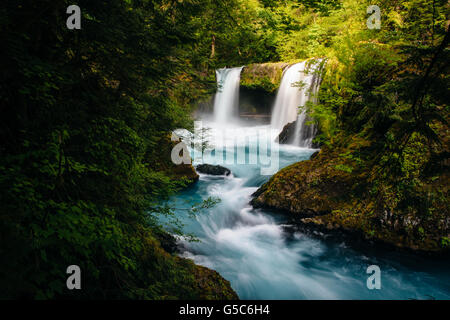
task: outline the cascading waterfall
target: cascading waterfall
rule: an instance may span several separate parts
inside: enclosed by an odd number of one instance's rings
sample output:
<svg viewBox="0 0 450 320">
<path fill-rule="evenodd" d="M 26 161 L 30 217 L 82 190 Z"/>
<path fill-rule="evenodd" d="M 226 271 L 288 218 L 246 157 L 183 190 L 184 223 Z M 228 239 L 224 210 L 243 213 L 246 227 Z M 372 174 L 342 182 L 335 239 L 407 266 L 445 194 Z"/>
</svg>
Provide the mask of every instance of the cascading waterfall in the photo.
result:
<svg viewBox="0 0 450 320">
<path fill-rule="evenodd" d="M 315 137 L 316 128 L 314 124 L 307 124 L 310 119 L 307 115 L 304 109 L 298 116 L 295 124 L 294 137 L 293 144 L 297 146 L 304 147 L 311 147 L 313 138 Z M 305 101 L 309 101 L 313 103 L 317 103 L 317 92 L 318 92 L 321 79 L 321 74 L 316 72 L 319 64 L 320 66 L 320 61 L 311 67 L 312 71 L 312 75 L 308 76 L 312 78 L 307 91 L 308 95 Z"/>
<path fill-rule="evenodd" d="M 234 68 L 224 68 L 216 70 L 216 75 L 218 87 L 218 90 L 215 96 L 214 105 L 214 118 L 217 123 L 225 124 L 231 120 L 236 114 L 238 104 L 239 94 L 239 90 L 240 74 L 243 67 L 238 67 Z"/>
<path fill-rule="evenodd" d="M 184 232 L 195 236 L 200 241 L 191 241 L 187 238 L 179 237 L 179 248 L 183 257 L 193 259 L 196 263 L 218 271 L 225 279 L 229 280 L 241 299 L 428 299 L 432 297 L 438 299 L 450 299 L 450 262 L 437 272 L 435 262 L 428 259 L 404 258 L 399 252 L 357 251 L 350 248 L 340 241 L 323 240 L 297 229 L 297 223 L 287 215 L 278 215 L 264 208 L 253 209 L 249 202 L 256 189 L 269 180 L 270 176 L 260 176 L 261 163 L 244 165 L 234 161 L 226 166 L 233 173 L 225 177 L 202 174 L 194 187 L 185 189 L 173 198 L 170 207 L 174 208 L 177 217 L 184 227 Z M 232 150 L 241 150 L 247 159 L 259 157 L 258 140 L 273 141 L 272 130 L 267 130 L 269 125 L 239 127 L 237 122 L 222 139 L 222 127 L 214 122 L 208 123 L 205 118 L 204 127 L 211 127 L 210 135 L 220 134 L 216 147 Z M 295 162 L 308 159 L 315 150 L 279 144 L 279 166 L 283 168 Z M 382 290 L 368 290 L 366 284 L 368 276 L 366 272 L 367 266 L 375 264 L 382 270 Z M 220 198 L 220 202 L 211 208 L 199 211 L 193 216 L 186 208 L 197 205 L 209 197 Z M 218 164 L 216 157 L 209 154 L 203 163 Z"/>
<path fill-rule="evenodd" d="M 235 68 L 236 73 L 232 80 L 233 69 L 218 70 L 218 80 L 224 89 L 216 95 L 215 109 L 217 121 L 210 122 L 204 117 L 203 128 L 211 129 L 208 135 L 216 151 L 228 151 L 243 155 L 243 162 L 234 157 L 226 166 L 233 173 L 228 176 L 216 176 L 201 174 L 195 186 L 187 188 L 170 199 L 170 206 L 175 212 L 175 216 L 184 227 L 185 234 L 193 235 L 200 241 L 189 241 L 189 238 L 179 237 L 178 242 L 181 256 L 192 259 L 197 263 L 217 271 L 229 281 L 241 299 L 427 299 L 431 297 L 442 299 L 450 299 L 450 285 L 449 262 L 438 272 L 433 262 L 427 259 L 405 258 L 397 252 L 355 251 L 339 241 L 324 241 L 301 231 L 288 215 L 277 215 L 264 208 L 252 208 L 249 202 L 257 188 L 269 180 L 271 176 L 261 175 L 261 169 L 266 162 L 249 160 L 258 159 L 263 153 L 259 142 L 272 141 L 279 132 L 268 124 L 258 125 L 235 121 L 221 122 L 232 117 L 237 95 L 231 97 L 238 87 L 240 68 Z M 296 87 L 290 87 L 290 83 L 303 80 L 314 93 L 320 83 L 320 75 L 302 75 L 304 63 L 293 66 L 285 72 L 283 88 L 278 93 L 283 101 L 294 100 L 289 111 L 286 104 L 278 104 L 279 112 L 292 111 L 290 118 L 283 120 L 280 116 L 278 127 L 282 128 L 285 123 L 297 120 L 297 107 L 310 99 L 314 102 L 314 96 Z M 314 150 L 310 149 L 268 143 L 266 151 L 272 155 L 272 148 L 276 145 L 279 168 L 283 168 L 296 162 L 309 159 Z M 366 270 L 368 265 L 379 265 L 383 273 L 382 290 L 368 290 L 366 284 L 367 277 Z M 193 215 L 186 208 L 196 206 L 209 197 L 221 199 L 214 207 L 200 210 Z M 204 159 L 194 157 L 194 166 L 201 163 L 224 164 L 215 154 L 207 153 Z M 303 133 L 311 127 L 299 125 L 299 140 L 305 141 Z M 161 223 L 172 225 L 169 217 L 160 215 Z M 307 118 L 302 118 L 296 121 L 302 125 Z"/>
<path fill-rule="evenodd" d="M 295 128 L 295 137 L 293 143 L 295 145 L 305 147 L 310 147 L 314 136 L 315 130 L 314 125 L 307 125 L 308 118 L 305 109 L 298 115 L 298 108 L 314 97 L 318 89 L 320 81 L 320 76 L 315 72 L 320 64 L 320 61 L 309 67 L 309 72 L 306 72 L 307 61 L 291 65 L 284 73 L 277 94 L 271 118 L 271 126 L 278 130 L 282 130 L 284 126 L 288 123 L 296 121 Z"/>
<path fill-rule="evenodd" d="M 295 121 L 298 115 L 297 108 L 302 102 L 302 98 L 304 97 L 298 87 L 293 86 L 301 80 L 302 76 L 301 72 L 304 68 L 305 62 L 292 65 L 284 72 L 277 94 L 271 118 L 271 126 L 276 129 L 281 130 L 287 123 Z"/>
</svg>

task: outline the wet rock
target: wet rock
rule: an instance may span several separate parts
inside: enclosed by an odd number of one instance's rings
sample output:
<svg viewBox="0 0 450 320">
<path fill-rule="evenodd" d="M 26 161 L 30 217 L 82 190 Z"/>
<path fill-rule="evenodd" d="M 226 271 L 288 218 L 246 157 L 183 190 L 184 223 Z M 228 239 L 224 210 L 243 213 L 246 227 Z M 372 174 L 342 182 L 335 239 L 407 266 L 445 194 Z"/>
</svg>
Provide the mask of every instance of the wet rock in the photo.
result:
<svg viewBox="0 0 450 320">
<path fill-rule="evenodd" d="M 297 120 L 292 122 L 288 123 L 284 126 L 282 130 L 278 136 L 275 140 L 275 142 L 277 142 L 281 144 L 290 144 L 294 143 L 295 139 L 296 129 Z M 318 129 L 314 128 L 310 130 L 306 130 L 303 134 L 304 135 L 300 135 L 300 140 L 302 140 L 315 137 L 318 133 Z M 315 149 L 319 149 L 321 144 L 313 141 L 310 147 Z"/>
<path fill-rule="evenodd" d="M 244 67 L 241 73 L 240 82 L 241 87 L 253 89 L 261 89 L 269 93 L 275 93 L 279 86 L 282 78 L 283 70 L 290 65 L 284 62 L 277 62 L 275 63 L 251 64 Z"/>
<path fill-rule="evenodd" d="M 179 141 L 179 138 L 175 135 L 173 136 L 177 139 L 172 140 L 171 135 L 167 135 L 160 140 L 159 147 L 159 151 L 157 155 L 155 155 L 155 165 L 158 170 L 162 171 L 175 181 L 178 181 L 186 186 L 186 187 L 198 181 L 199 176 L 194 168 L 191 163 L 185 163 L 177 164 L 173 163 L 171 159 L 172 155 L 172 151 L 177 144 L 184 143 Z M 181 158 L 184 151 L 180 151 L 180 156 Z"/>
<path fill-rule="evenodd" d="M 175 253 L 178 251 L 177 242 L 176 238 L 172 235 L 171 234 L 161 230 L 156 230 L 158 231 L 154 231 L 154 235 L 159 241 L 162 248 L 167 252 L 173 254 L 171 253 Z"/>
<path fill-rule="evenodd" d="M 310 160 L 298 162 L 282 169 L 256 191 L 252 196 L 251 204 L 256 208 L 266 208 L 289 214 L 304 227 L 312 230 L 317 228 L 323 232 L 354 236 L 365 240 L 412 251 L 430 254 L 435 253 L 450 255 L 449 237 L 450 239 L 449 224 L 450 217 L 446 207 L 436 207 L 434 214 L 424 217 L 419 210 L 410 207 L 406 210 L 399 206 L 392 206 L 390 192 L 379 192 L 375 198 L 370 193 L 370 184 L 363 180 L 362 175 L 355 163 L 350 160 L 340 156 L 345 151 L 340 149 L 334 149 L 324 146 L 320 152 L 312 156 Z"/>
<path fill-rule="evenodd" d="M 294 137 L 295 131 L 296 121 L 292 121 L 294 122 L 287 123 L 283 128 L 283 129 L 276 139 L 275 141 L 281 144 L 288 144 L 293 142 L 294 141 Z"/>
<path fill-rule="evenodd" d="M 222 166 L 218 165 L 205 164 L 201 164 L 196 167 L 197 172 L 198 172 L 211 175 L 223 175 L 227 176 L 230 175 L 231 171 L 228 169 Z"/>
<path fill-rule="evenodd" d="M 312 160 L 318 155 L 320 151 L 316 151 L 310 156 L 310 160 Z"/>
<path fill-rule="evenodd" d="M 349 173 L 337 170 L 334 165 L 326 164 L 323 152 L 313 156 L 314 160 L 304 161 L 293 164 L 281 170 L 255 192 L 251 203 L 254 207 L 259 208 L 263 207 L 286 211 L 304 216 L 313 216 L 327 214 L 339 206 L 341 202 L 345 200 L 353 183 L 352 178 Z"/>
</svg>

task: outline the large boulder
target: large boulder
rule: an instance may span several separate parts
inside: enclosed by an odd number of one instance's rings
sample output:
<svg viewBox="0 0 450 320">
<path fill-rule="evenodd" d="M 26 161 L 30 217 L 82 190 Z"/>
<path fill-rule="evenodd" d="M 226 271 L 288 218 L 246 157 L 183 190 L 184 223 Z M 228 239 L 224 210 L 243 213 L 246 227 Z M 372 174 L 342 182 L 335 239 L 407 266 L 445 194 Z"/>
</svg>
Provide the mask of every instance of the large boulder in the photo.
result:
<svg viewBox="0 0 450 320">
<path fill-rule="evenodd" d="M 361 239 L 366 243 L 382 243 L 405 249 L 428 253 L 437 252 L 450 252 L 447 242 L 450 237 L 450 218 L 449 209 L 445 205 L 445 199 L 435 201 L 433 215 L 423 216 L 419 207 L 403 206 L 401 202 L 392 202 L 394 187 L 386 183 L 380 185 L 377 193 L 372 192 L 374 186 L 371 180 L 374 174 L 365 167 L 360 167 L 357 161 L 343 155 L 350 150 L 341 148 L 333 149 L 325 146 L 312 159 L 295 163 L 281 170 L 255 192 L 251 204 L 256 208 L 266 208 L 291 214 L 293 219 L 304 230 L 319 231 L 331 234 L 351 235 L 353 239 Z M 443 182 L 435 181 L 437 190 L 443 188 Z"/>
<path fill-rule="evenodd" d="M 160 229 L 153 230 L 153 234 L 158 241 L 160 242 L 160 246 L 167 252 L 171 254 L 175 253 L 178 251 L 177 240 L 174 236 L 169 233 L 165 231 Z"/>
<path fill-rule="evenodd" d="M 295 138 L 297 121 L 293 121 L 293 122 L 288 123 L 284 126 L 282 130 L 278 136 L 275 140 L 275 142 L 277 142 L 281 144 L 291 144 L 294 142 Z M 301 140 L 309 138 L 310 139 L 314 138 L 318 133 L 318 129 L 315 127 L 311 127 L 304 131 L 301 136 L 300 139 Z M 320 148 L 320 144 L 313 141 L 310 147 L 316 149 Z"/>
<path fill-rule="evenodd" d="M 227 176 L 230 175 L 231 171 L 228 169 L 222 166 L 218 165 L 205 164 L 201 164 L 196 167 L 197 172 L 198 172 L 211 175 L 223 175 Z"/>
<path fill-rule="evenodd" d="M 294 139 L 296 123 L 296 121 L 295 121 L 288 123 L 284 126 L 282 130 L 276 139 L 276 143 L 277 142 L 281 144 L 287 144 L 292 143 L 292 142 Z"/>
<path fill-rule="evenodd" d="M 321 215 L 329 213 L 335 208 L 339 206 L 341 202 L 345 201 L 352 185 L 352 176 L 347 172 L 337 169 L 334 162 L 326 162 L 324 158 L 325 152 L 321 151 L 320 153 L 315 155 L 313 160 L 302 161 L 293 164 L 281 170 L 255 192 L 251 204 L 255 207 L 261 207 L 281 210 L 293 213 L 302 217 L 307 217 Z"/>
</svg>

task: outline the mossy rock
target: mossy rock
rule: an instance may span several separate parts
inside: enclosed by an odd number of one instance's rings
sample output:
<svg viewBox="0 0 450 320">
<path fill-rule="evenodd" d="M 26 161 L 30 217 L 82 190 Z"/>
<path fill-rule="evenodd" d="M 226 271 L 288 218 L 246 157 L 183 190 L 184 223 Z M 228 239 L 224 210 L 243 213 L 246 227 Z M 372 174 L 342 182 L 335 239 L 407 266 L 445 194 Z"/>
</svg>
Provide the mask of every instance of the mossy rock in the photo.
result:
<svg viewBox="0 0 450 320">
<path fill-rule="evenodd" d="M 200 294 L 199 299 L 216 300 L 238 300 L 239 298 L 235 291 L 231 287 L 229 281 L 224 279 L 219 273 L 214 270 L 209 269 L 205 267 L 196 265 L 194 272 L 194 278 L 196 279 L 196 283 L 197 289 Z"/>
<path fill-rule="evenodd" d="M 218 272 L 202 266 L 196 265 L 192 260 L 180 257 L 169 253 L 161 247 L 160 235 L 154 237 L 151 233 L 147 233 L 140 245 L 142 248 L 139 253 L 139 257 L 143 262 L 142 266 L 135 273 L 137 283 L 143 286 L 140 290 L 135 290 L 133 298 L 143 299 L 176 300 L 180 299 L 187 300 L 236 300 L 240 298 L 232 288 L 229 282 L 221 276 Z"/>
<path fill-rule="evenodd" d="M 283 70 L 290 64 L 283 62 L 277 62 L 273 63 L 251 64 L 244 67 L 241 73 L 240 85 L 247 88 L 252 89 L 262 89 L 267 92 L 274 93 L 278 88 L 280 84 L 282 76 Z"/>
<path fill-rule="evenodd" d="M 300 162 L 291 165 L 281 170 L 275 175 L 254 194 L 255 198 L 251 202 L 254 207 L 264 207 L 287 211 L 303 216 L 314 216 L 329 213 L 341 203 L 346 200 L 352 185 L 352 177 L 349 173 L 337 169 L 333 162 L 327 162 L 327 152 L 321 151 L 314 159 Z"/>
<path fill-rule="evenodd" d="M 332 232 L 341 231 L 345 234 L 352 234 L 364 239 L 418 252 L 433 253 L 449 253 L 450 241 L 450 219 L 448 199 L 444 197 L 433 204 L 433 215 L 424 215 L 419 209 L 409 206 L 403 207 L 392 201 L 391 196 L 394 189 L 389 183 L 381 186 L 376 194 L 371 193 L 374 171 L 367 167 L 359 167 L 355 161 L 344 156 L 353 147 L 358 147 L 357 138 L 353 137 L 333 149 L 325 147 L 311 159 L 293 164 L 281 170 L 253 194 L 252 205 L 257 208 L 275 209 L 293 214 L 298 222 L 306 228 Z M 434 190 L 446 190 L 447 183 L 439 179 L 434 181 Z"/>
<path fill-rule="evenodd" d="M 154 160 L 155 166 L 157 169 L 162 171 L 175 181 L 179 182 L 186 186 L 198 181 L 199 177 L 194 167 L 190 164 L 174 164 L 171 159 L 171 153 L 174 146 L 180 142 L 171 140 L 171 135 L 169 134 L 161 139 L 159 143 L 159 151 Z"/>
</svg>

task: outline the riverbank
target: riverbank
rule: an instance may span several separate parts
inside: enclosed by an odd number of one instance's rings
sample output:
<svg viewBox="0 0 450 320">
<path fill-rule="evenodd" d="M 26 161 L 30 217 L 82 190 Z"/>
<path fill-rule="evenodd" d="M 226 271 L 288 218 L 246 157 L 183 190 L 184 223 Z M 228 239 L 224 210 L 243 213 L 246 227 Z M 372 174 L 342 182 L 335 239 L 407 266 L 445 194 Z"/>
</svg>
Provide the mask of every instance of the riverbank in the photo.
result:
<svg viewBox="0 0 450 320">
<path fill-rule="evenodd" d="M 281 214 L 265 207 L 254 208 L 248 204 L 256 190 L 269 181 L 272 177 L 261 175 L 260 164 L 234 164 L 224 164 L 232 173 L 228 176 L 218 176 L 202 174 L 197 182 L 174 196 L 169 203 L 175 210 L 176 215 L 185 226 L 184 233 L 195 236 L 198 241 L 193 242 L 183 236 L 177 240 L 180 257 L 192 259 L 196 263 L 217 271 L 227 280 L 241 299 L 426 299 L 431 296 L 441 300 L 450 297 L 446 272 L 449 264 L 417 256 L 398 254 L 392 250 L 378 246 L 371 247 L 365 240 L 360 241 L 361 251 L 345 243 L 343 234 L 338 234 L 334 237 L 318 229 L 302 228 L 295 218 L 300 217 L 291 213 Z M 269 125 L 253 127 L 247 126 L 228 131 L 224 145 L 216 145 L 219 149 L 226 146 L 227 151 L 243 152 L 247 160 L 257 155 L 256 145 L 248 145 L 259 132 L 268 132 Z M 282 172 L 295 165 L 300 159 L 303 164 L 311 163 L 310 157 L 316 158 L 316 150 L 286 145 L 279 145 L 279 164 Z M 365 284 L 367 279 L 366 268 L 374 264 L 380 266 L 383 273 L 383 290 L 367 290 Z M 197 204 L 210 197 L 221 199 L 215 206 L 198 212 L 193 219 L 183 208 Z M 205 122 L 204 126 L 213 128 L 210 132 L 212 136 L 222 127 Z M 232 148 L 228 142 L 244 137 L 236 147 Z M 204 163 L 215 164 L 216 156 L 203 159 Z M 273 142 L 276 133 L 266 138 Z"/>
<path fill-rule="evenodd" d="M 291 213 L 303 226 L 327 232 L 337 232 L 358 237 L 367 241 L 372 241 L 391 245 L 398 248 L 403 248 L 413 252 L 444 254 L 449 254 L 448 240 L 450 223 L 448 210 L 445 206 L 445 199 L 433 203 L 434 215 L 423 216 L 419 210 L 412 211 L 399 205 L 393 205 L 388 202 L 389 198 L 387 192 L 372 193 L 373 185 L 370 180 L 371 172 L 355 169 L 354 161 L 341 156 L 345 151 L 341 149 L 333 150 L 329 147 L 325 147 L 310 160 L 296 163 L 281 170 L 253 194 L 252 205 L 257 208 L 266 208 L 282 210 Z M 445 180 L 437 181 L 433 188 L 445 190 Z M 381 190 L 387 190 L 390 186 L 386 183 Z"/>
</svg>

